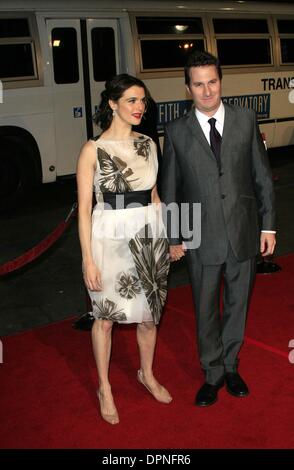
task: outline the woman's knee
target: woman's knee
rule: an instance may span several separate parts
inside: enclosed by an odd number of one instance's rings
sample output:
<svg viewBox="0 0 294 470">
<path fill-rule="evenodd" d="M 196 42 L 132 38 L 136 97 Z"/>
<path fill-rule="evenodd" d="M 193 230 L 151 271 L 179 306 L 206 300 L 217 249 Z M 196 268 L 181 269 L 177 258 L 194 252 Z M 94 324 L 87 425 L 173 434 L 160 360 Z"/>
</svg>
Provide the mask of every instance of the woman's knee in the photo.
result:
<svg viewBox="0 0 294 470">
<path fill-rule="evenodd" d="M 101 319 L 96 319 L 94 323 L 93 328 L 95 328 L 98 330 L 96 331 L 102 332 L 106 334 L 111 332 L 112 331 L 113 323 L 112 321 Z"/>
<path fill-rule="evenodd" d="M 150 332 L 155 330 L 156 328 L 156 326 L 153 321 L 149 321 L 151 322 L 143 322 L 138 324 L 138 329 L 142 332 Z"/>
</svg>

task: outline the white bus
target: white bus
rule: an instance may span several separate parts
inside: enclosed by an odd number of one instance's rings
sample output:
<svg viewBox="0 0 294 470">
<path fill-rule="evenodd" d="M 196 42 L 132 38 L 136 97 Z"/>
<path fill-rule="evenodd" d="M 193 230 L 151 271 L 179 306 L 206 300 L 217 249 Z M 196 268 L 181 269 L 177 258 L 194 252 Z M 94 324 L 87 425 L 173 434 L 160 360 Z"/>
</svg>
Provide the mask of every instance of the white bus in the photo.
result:
<svg viewBox="0 0 294 470">
<path fill-rule="evenodd" d="M 31 185 L 55 181 L 59 177 L 75 173 L 77 156 L 83 143 L 98 132 L 93 127 L 92 118 L 106 80 L 113 74 L 125 72 L 135 75 L 144 80 L 158 106 L 158 129 L 162 134 L 164 124 L 188 111 L 191 104 L 185 90 L 183 74 L 183 64 L 188 53 L 192 48 L 204 49 L 219 57 L 223 68 L 223 96 L 226 101 L 255 109 L 269 148 L 294 145 L 294 99 L 291 87 L 294 83 L 294 3 L 233 1 L 226 2 L 121 0 L 1 0 L 0 8 L 0 209 L 16 203 Z"/>
</svg>

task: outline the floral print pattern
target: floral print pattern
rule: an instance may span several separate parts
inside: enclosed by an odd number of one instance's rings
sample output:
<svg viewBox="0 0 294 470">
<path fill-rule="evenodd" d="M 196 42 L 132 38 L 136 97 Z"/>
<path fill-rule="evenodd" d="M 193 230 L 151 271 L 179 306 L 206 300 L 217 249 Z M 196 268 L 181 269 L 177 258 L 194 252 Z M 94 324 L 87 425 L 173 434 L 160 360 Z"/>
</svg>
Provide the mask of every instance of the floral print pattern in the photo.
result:
<svg viewBox="0 0 294 470">
<path fill-rule="evenodd" d="M 127 320 L 127 318 L 123 310 L 124 309 L 118 309 L 116 303 L 106 298 L 101 300 L 97 302 L 94 299 L 92 303 L 93 307 L 93 313 L 95 317 L 96 318 L 108 320 L 113 321 L 123 321 Z"/>
<path fill-rule="evenodd" d="M 143 137 L 145 136 L 141 136 L 136 140 L 134 140 L 134 147 L 137 154 L 137 155 L 141 156 L 146 160 L 148 160 L 150 154 L 151 148 L 151 139 L 147 139 Z"/>
<path fill-rule="evenodd" d="M 129 245 L 142 286 L 154 320 L 155 324 L 159 322 L 161 311 L 166 299 L 167 291 L 167 276 L 169 268 L 168 247 L 168 241 L 164 238 L 155 239 L 145 235 L 150 235 L 150 228 L 147 224 L 135 237 L 136 238 L 130 240 Z"/>
<path fill-rule="evenodd" d="M 100 148 L 97 148 L 97 155 L 100 167 L 101 176 L 99 181 L 100 187 L 101 192 L 116 192 L 120 193 L 124 192 L 128 192 L 132 190 L 130 184 L 127 180 L 128 177 L 133 174 L 132 168 L 127 168 L 127 164 L 122 160 L 118 157 L 111 158 L 107 152 Z"/>
<path fill-rule="evenodd" d="M 137 296 L 141 292 L 141 288 L 139 280 L 132 272 L 122 272 L 118 274 L 116 284 L 116 290 L 120 295 L 120 296 L 124 298 L 131 299 Z"/>
</svg>

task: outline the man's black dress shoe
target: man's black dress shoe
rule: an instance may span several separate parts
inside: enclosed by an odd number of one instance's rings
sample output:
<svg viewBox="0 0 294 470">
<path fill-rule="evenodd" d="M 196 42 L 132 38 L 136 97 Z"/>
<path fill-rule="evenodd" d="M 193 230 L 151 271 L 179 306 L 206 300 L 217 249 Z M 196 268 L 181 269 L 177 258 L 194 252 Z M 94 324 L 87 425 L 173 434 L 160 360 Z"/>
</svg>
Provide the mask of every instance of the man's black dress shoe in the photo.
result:
<svg viewBox="0 0 294 470">
<path fill-rule="evenodd" d="M 204 407 L 209 406 L 213 404 L 217 401 L 218 394 L 218 390 L 224 385 L 224 380 L 222 379 L 217 385 L 213 385 L 208 383 L 204 383 L 196 395 L 195 402 L 196 406 Z"/>
<path fill-rule="evenodd" d="M 246 384 L 239 374 L 237 372 L 233 373 L 228 371 L 225 375 L 225 379 L 226 387 L 227 391 L 232 395 L 236 397 L 244 397 L 248 395 L 249 394 L 249 390 Z"/>
<path fill-rule="evenodd" d="M 267 261 L 263 260 L 263 261 L 257 263 L 257 274 L 267 274 L 274 273 L 280 271 L 281 271 L 282 268 L 277 264 L 271 261 Z"/>
</svg>

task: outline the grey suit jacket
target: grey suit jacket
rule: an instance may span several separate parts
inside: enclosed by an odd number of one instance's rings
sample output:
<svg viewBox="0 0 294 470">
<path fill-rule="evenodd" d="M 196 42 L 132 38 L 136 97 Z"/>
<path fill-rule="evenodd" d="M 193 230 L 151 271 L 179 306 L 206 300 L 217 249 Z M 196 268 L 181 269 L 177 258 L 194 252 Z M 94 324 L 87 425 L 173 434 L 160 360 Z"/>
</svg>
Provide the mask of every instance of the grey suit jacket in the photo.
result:
<svg viewBox="0 0 294 470">
<path fill-rule="evenodd" d="M 201 243 L 198 249 L 203 264 L 222 264 L 225 260 L 229 240 L 234 253 L 239 261 L 248 259 L 256 255 L 259 250 L 260 230 L 275 230 L 275 218 L 273 184 L 266 151 L 258 127 L 255 112 L 249 109 L 230 106 L 225 104 L 225 117 L 221 150 L 221 172 L 219 172 L 215 157 L 196 117 L 194 107 L 188 114 L 166 125 L 162 167 L 161 200 L 166 204 L 176 202 L 201 203 Z M 172 245 L 180 242 L 181 237 L 171 238 L 171 228 L 169 225 L 168 234 Z"/>
</svg>

